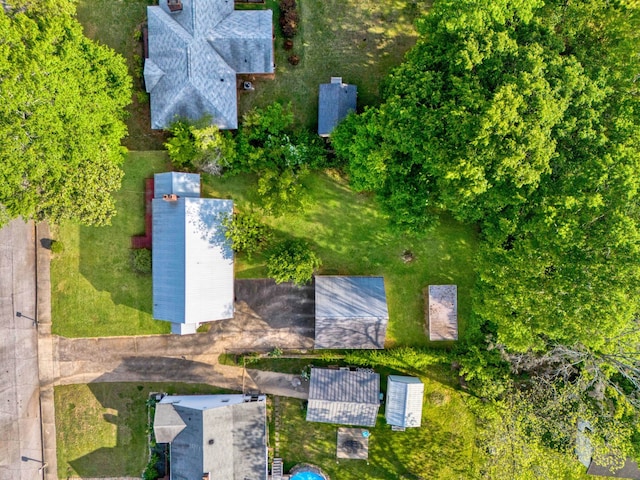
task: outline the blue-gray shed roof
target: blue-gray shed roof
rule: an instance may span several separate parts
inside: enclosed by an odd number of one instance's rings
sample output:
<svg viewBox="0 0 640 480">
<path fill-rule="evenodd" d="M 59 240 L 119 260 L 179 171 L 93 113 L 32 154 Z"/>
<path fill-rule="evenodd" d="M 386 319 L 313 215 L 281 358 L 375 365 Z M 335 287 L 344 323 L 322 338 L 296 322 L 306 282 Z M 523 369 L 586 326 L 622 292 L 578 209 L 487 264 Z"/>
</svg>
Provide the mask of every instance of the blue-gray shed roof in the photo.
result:
<svg viewBox="0 0 640 480">
<path fill-rule="evenodd" d="M 152 202 L 153 247 L 152 251 L 153 269 L 153 315 L 156 319 L 169 321 L 175 324 L 187 324 L 196 325 L 203 322 L 231 318 L 233 314 L 234 288 L 233 252 L 226 238 L 222 219 L 232 214 L 233 202 L 229 200 L 180 197 L 173 202 L 154 198 Z"/>
<path fill-rule="evenodd" d="M 237 129 L 237 100 L 236 73 L 274 73 L 272 10 L 234 11 L 234 2 L 230 0 L 182 0 L 182 11 L 170 13 L 166 0 L 160 0 L 160 5 L 147 7 L 148 25 L 148 46 L 149 58 L 145 60 L 144 72 L 146 91 L 150 93 L 151 111 L 151 127 L 155 129 L 167 128 L 178 116 L 197 120 L 207 115 L 212 117 L 212 122 L 223 129 Z"/>
<path fill-rule="evenodd" d="M 310 386 L 306 420 L 317 422 L 365 426 L 375 426 L 379 407 L 380 375 L 368 369 L 351 370 L 343 369 L 312 368 L 310 378 Z"/>
<path fill-rule="evenodd" d="M 387 305 L 383 277 L 315 276 L 315 282 L 316 322 L 315 327 L 315 349 L 383 349 L 384 345 L 389 315 Z"/>
<path fill-rule="evenodd" d="M 321 136 L 328 136 L 341 120 L 345 118 L 349 112 L 356 110 L 357 100 L 357 86 L 351 85 L 340 82 L 321 84 L 319 88 L 318 123 L 318 134 Z"/>
<path fill-rule="evenodd" d="M 161 437 L 164 443 L 171 443 L 171 479 L 200 480 L 204 473 L 209 473 L 209 480 L 267 480 L 266 411 L 264 397 L 256 402 L 244 402 L 244 395 L 203 395 L 201 396 L 165 396 L 157 406 L 154 424 L 156 434 L 168 431 L 177 432 L 171 437 Z"/>
</svg>

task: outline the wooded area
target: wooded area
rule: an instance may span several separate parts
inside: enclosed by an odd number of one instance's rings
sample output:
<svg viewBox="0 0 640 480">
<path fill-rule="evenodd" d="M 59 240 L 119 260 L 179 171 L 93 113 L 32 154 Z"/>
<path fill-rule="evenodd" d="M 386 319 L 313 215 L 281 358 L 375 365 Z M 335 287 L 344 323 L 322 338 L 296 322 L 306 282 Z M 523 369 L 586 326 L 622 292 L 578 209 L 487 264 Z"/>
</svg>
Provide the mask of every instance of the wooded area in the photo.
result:
<svg viewBox="0 0 640 480">
<path fill-rule="evenodd" d="M 385 82 L 383 104 L 347 119 L 332 136 L 334 148 L 347 164 L 354 189 L 375 192 L 398 226 L 415 230 L 429 229 L 445 211 L 462 221 L 480 225 L 481 241 L 476 270 L 472 326 L 464 336 L 462 369 L 480 394 L 530 410 L 505 409 L 515 415 L 536 415 L 536 429 L 524 428 L 532 445 L 540 427 L 540 443 L 571 455 L 577 419 L 588 417 L 602 425 L 590 434 L 598 455 L 638 453 L 638 444 L 631 445 L 637 422 L 640 380 L 639 333 L 640 238 L 637 194 L 640 183 L 640 108 L 638 91 L 640 15 L 634 2 L 560 1 L 442 1 L 436 2 L 431 13 L 420 20 L 418 44 Z M 543 416 L 548 388 L 557 391 L 563 415 Z M 542 417 L 556 419 L 544 424 Z"/>
</svg>

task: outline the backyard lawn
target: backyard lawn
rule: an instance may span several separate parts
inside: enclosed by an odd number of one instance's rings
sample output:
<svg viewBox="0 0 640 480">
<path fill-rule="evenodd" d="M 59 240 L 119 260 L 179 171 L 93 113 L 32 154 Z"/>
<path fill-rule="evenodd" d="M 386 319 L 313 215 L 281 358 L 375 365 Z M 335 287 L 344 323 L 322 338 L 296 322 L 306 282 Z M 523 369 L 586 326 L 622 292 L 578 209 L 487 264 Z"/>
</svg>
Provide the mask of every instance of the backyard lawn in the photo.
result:
<svg viewBox="0 0 640 480">
<path fill-rule="evenodd" d="M 172 394 L 213 394 L 230 392 L 206 385 L 197 385 L 162 383 L 93 383 L 88 385 L 59 386 L 54 388 L 55 402 L 58 473 L 58 478 L 79 477 L 103 477 L 140 476 L 148 460 L 147 421 L 147 411 L 146 402 L 150 392 L 164 392 Z"/>
<path fill-rule="evenodd" d="M 151 275 L 136 274 L 131 267 L 130 236 L 144 233 L 144 179 L 156 172 L 167 170 L 167 158 L 163 152 L 131 152 L 124 165 L 125 173 L 122 188 L 115 196 L 118 213 L 112 221 L 112 225 L 103 227 L 87 227 L 69 223 L 55 227 L 53 232 L 56 239 L 62 242 L 65 251 L 54 255 L 51 267 L 53 333 L 69 337 L 169 333 L 170 325 L 166 322 L 152 320 Z"/>
<path fill-rule="evenodd" d="M 323 260 L 321 274 L 381 275 L 385 278 L 390 314 L 388 345 L 429 345 L 424 333 L 423 290 L 428 284 L 458 284 L 459 325 L 462 332 L 471 314 L 470 292 L 473 284 L 473 260 L 477 237 L 473 229 L 445 218 L 436 230 L 419 235 L 407 236 L 390 228 L 388 221 L 370 196 L 357 194 L 349 189 L 345 179 L 332 172 L 314 173 L 308 181 L 312 202 L 305 213 L 265 218 L 275 231 L 277 240 L 291 235 L 308 240 Z M 152 320 L 151 276 L 136 274 L 131 267 L 130 236 L 144 232 L 144 179 L 156 172 L 168 170 L 165 152 L 131 152 L 126 162 L 123 186 L 116 196 L 118 213 L 109 227 L 88 227 L 66 224 L 56 228 L 55 235 L 64 245 L 64 252 L 55 255 L 52 264 L 52 313 L 55 333 L 69 337 L 169 333 L 169 323 Z M 209 196 L 234 199 L 239 208 L 252 208 L 254 178 L 239 175 L 228 179 L 206 176 L 204 191 Z M 241 278 L 265 277 L 264 257 L 257 255 L 250 261 L 241 254 L 236 261 L 236 277 Z M 405 263 L 401 255 L 408 249 L 413 253 L 413 261 Z"/>
<path fill-rule="evenodd" d="M 253 6 L 249 8 L 269 8 L 274 10 L 276 75 L 275 79 L 252 78 L 256 90 L 251 92 L 241 91 L 239 97 L 239 115 L 255 106 L 265 106 L 275 101 L 292 102 L 296 117 L 301 125 L 315 130 L 317 119 L 317 96 L 319 83 L 327 83 L 331 76 L 342 76 L 343 80 L 358 85 L 358 108 L 379 103 L 379 84 L 391 68 L 400 64 L 406 51 L 415 43 L 414 20 L 429 7 L 431 0 L 298 0 L 298 10 L 301 16 L 299 32 L 294 39 L 294 48 L 290 52 L 283 49 L 283 41 L 278 25 L 278 1 L 267 0 L 263 7 Z M 125 57 L 134 80 L 134 92 L 128 118 L 129 137 L 123 143 L 131 150 L 149 150 L 162 149 L 165 133 L 151 130 L 147 96 L 142 83 L 142 46 L 135 32 L 146 20 L 146 6 L 151 3 L 158 3 L 148 0 L 79 0 L 77 10 L 79 19 L 87 36 L 109 46 Z M 290 65 L 286 59 L 294 53 L 302 59 L 297 66 Z"/>
<path fill-rule="evenodd" d="M 421 428 L 409 428 L 404 432 L 392 432 L 384 419 L 384 407 L 381 408 L 376 427 L 370 428 L 369 461 L 336 459 L 336 443 L 337 427 L 333 425 L 306 422 L 304 402 L 298 399 L 280 398 L 278 407 L 281 418 L 279 433 L 280 437 L 280 454 L 287 470 L 299 463 L 309 463 L 320 466 L 333 480 L 408 479 L 426 478 L 433 479 L 474 479 L 480 453 L 475 446 L 476 429 L 474 417 L 465 405 L 464 394 L 439 383 L 423 378 L 425 385 L 425 400 Z M 387 385 L 383 377 L 382 386 Z"/>
<path fill-rule="evenodd" d="M 409 236 L 391 228 L 387 219 L 371 196 L 354 193 L 348 186 L 346 179 L 336 173 L 330 171 L 312 174 L 308 182 L 312 200 L 306 212 L 299 214 L 288 214 L 278 218 L 267 217 L 266 221 L 272 226 L 279 238 L 290 236 L 305 238 L 322 258 L 321 274 L 359 275 L 384 275 L 390 315 L 386 346 L 405 345 L 430 345 L 425 335 L 423 289 L 430 284 L 458 284 L 459 329 L 463 332 L 471 314 L 471 289 L 474 283 L 473 261 L 476 244 L 476 234 L 474 229 L 444 217 L 440 226 L 431 232 Z M 227 179 L 207 176 L 205 192 L 210 196 L 235 199 L 237 207 L 244 209 L 256 208 L 252 185 L 256 180 L 248 176 L 238 176 Z M 251 262 L 245 256 L 238 256 L 236 263 L 236 277 L 241 278 L 262 277 L 266 275 L 263 258 L 255 255 Z M 405 264 L 403 252 L 412 251 L 414 260 Z"/>
</svg>

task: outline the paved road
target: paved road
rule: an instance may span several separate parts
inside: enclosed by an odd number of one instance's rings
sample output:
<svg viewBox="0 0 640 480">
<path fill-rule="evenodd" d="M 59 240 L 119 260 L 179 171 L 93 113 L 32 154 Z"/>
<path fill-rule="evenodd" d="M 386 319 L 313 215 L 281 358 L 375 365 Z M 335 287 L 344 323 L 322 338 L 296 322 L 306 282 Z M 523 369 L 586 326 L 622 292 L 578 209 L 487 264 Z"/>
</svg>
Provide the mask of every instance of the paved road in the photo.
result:
<svg viewBox="0 0 640 480">
<path fill-rule="evenodd" d="M 39 394 L 37 331 L 31 318 L 36 317 L 35 241 L 33 224 L 15 220 L 0 231 L 0 433 L 0 480 L 31 480 L 41 478 L 42 452 Z M 24 317 L 17 317 L 16 312 L 24 313 Z"/>
</svg>

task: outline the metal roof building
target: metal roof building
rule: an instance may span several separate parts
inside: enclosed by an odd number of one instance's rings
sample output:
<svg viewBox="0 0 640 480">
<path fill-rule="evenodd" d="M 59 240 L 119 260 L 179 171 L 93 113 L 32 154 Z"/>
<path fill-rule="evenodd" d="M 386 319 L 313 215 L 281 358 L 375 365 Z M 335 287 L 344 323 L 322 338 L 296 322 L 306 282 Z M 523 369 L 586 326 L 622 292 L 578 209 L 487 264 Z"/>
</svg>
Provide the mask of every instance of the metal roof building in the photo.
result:
<svg viewBox="0 0 640 480">
<path fill-rule="evenodd" d="M 310 379 L 310 386 L 306 421 L 375 427 L 380 403 L 379 399 L 380 385 L 380 375 L 368 369 L 361 370 L 312 368 Z"/>
<path fill-rule="evenodd" d="M 388 311 L 383 277 L 315 276 L 315 283 L 316 320 L 315 329 L 315 349 L 383 349 L 389 316 Z"/>
<path fill-rule="evenodd" d="M 227 200 L 195 198 L 194 194 L 200 192 L 199 175 L 170 173 L 155 175 L 156 186 L 152 207 L 153 248 L 152 253 L 153 299 L 153 315 L 155 319 L 172 322 L 172 332 L 182 334 L 194 333 L 199 325 L 204 322 L 232 318 L 234 311 L 234 265 L 232 248 L 225 236 L 222 219 L 232 214 L 234 202 Z"/>
<path fill-rule="evenodd" d="M 419 427 L 421 423 L 423 400 L 424 386 L 420 379 L 414 377 L 393 375 L 389 375 L 387 386 L 387 398 L 385 410 L 385 417 L 388 424 L 394 426 L 405 427 Z"/>
<path fill-rule="evenodd" d="M 157 443 L 170 443 L 170 475 L 172 480 L 199 480 L 205 478 L 209 480 L 267 480 L 266 404 L 264 396 L 259 397 L 258 401 L 247 402 L 244 395 L 202 395 L 200 396 L 165 396 L 156 406 L 154 421 L 154 431 Z"/>
<path fill-rule="evenodd" d="M 318 121 L 318 134 L 323 137 L 328 137 L 337 124 L 348 115 L 349 112 L 356 110 L 357 100 L 357 86 L 343 83 L 341 77 L 331 77 L 331 83 L 320 85 L 319 90 Z"/>
<path fill-rule="evenodd" d="M 178 116 L 196 120 L 208 115 L 212 117 L 212 122 L 222 129 L 237 129 L 237 96 L 236 73 L 270 74 L 274 71 L 272 10 L 235 11 L 233 0 L 189 0 L 173 1 L 171 7 L 166 0 L 160 0 L 159 5 L 147 7 L 148 27 L 148 59 L 145 59 L 144 74 L 146 91 L 150 94 L 151 110 L 151 129 L 166 129 Z"/>
</svg>

